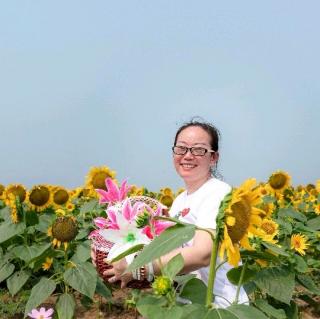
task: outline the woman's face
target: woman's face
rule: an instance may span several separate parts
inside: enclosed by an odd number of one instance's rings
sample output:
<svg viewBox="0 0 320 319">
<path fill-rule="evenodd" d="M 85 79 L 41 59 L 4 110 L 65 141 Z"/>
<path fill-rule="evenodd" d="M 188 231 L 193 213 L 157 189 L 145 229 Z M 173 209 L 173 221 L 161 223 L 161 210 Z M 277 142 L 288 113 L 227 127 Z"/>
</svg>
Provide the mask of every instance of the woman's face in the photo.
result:
<svg viewBox="0 0 320 319">
<path fill-rule="evenodd" d="M 192 183 L 198 183 L 205 182 L 210 176 L 210 167 L 214 165 L 218 158 L 218 153 L 213 153 L 207 152 L 202 156 L 194 156 L 189 149 L 185 155 L 179 155 L 173 154 L 173 159 L 175 168 L 177 172 L 183 179 L 187 184 Z M 200 127 L 196 126 L 189 126 L 180 132 L 177 138 L 176 146 L 195 147 L 201 147 L 211 151 L 210 137 L 208 133 Z"/>
</svg>

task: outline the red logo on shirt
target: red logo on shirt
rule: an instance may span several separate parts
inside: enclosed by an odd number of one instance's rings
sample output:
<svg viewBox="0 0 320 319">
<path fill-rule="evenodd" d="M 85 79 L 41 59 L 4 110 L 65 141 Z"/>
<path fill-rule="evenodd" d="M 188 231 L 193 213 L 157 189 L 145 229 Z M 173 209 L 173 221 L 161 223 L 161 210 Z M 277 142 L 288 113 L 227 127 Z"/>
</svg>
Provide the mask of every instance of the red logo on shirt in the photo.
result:
<svg viewBox="0 0 320 319">
<path fill-rule="evenodd" d="M 190 208 L 186 208 L 181 211 L 181 216 L 184 217 L 190 212 Z"/>
</svg>

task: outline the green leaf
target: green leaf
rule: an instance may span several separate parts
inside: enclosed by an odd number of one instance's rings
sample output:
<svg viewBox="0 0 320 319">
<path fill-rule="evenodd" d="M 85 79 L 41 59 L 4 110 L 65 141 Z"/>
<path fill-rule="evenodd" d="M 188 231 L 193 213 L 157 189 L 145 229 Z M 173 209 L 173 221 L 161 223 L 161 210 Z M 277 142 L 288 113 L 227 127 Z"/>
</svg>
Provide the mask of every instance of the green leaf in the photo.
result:
<svg viewBox="0 0 320 319">
<path fill-rule="evenodd" d="M 281 208 L 278 213 L 278 217 L 282 218 L 286 220 L 288 220 L 288 217 L 290 217 L 299 221 L 305 222 L 307 221 L 307 217 L 304 215 L 298 212 L 292 208 Z"/>
<path fill-rule="evenodd" d="M 316 231 L 319 230 L 320 230 L 320 216 L 317 217 L 309 220 L 306 225 L 310 228 Z"/>
<path fill-rule="evenodd" d="M 83 228 L 81 229 L 80 229 L 75 239 L 76 240 L 81 240 L 88 237 L 89 231 L 89 230 Z"/>
<path fill-rule="evenodd" d="M 28 211 L 30 212 L 25 213 L 26 217 L 26 225 L 29 226 L 33 226 L 38 224 L 39 222 L 39 214 L 38 214 L 34 211 Z"/>
<path fill-rule="evenodd" d="M 195 231 L 195 225 L 176 225 L 167 229 L 159 236 L 154 239 L 149 245 L 145 246 L 141 253 L 137 256 L 127 269 L 127 273 L 150 262 L 166 254 L 176 248 L 181 246 L 184 243 L 190 240 L 194 237 Z"/>
<path fill-rule="evenodd" d="M 188 281 L 196 277 L 196 275 L 192 273 L 191 273 L 189 274 L 188 274 L 176 276 L 174 280 L 178 285 L 179 286 L 185 285 Z"/>
<path fill-rule="evenodd" d="M 26 317 L 29 312 L 33 309 L 40 305 L 43 302 L 53 293 L 56 287 L 56 285 L 54 281 L 49 279 L 45 277 L 42 277 L 38 283 L 32 288 L 31 293 L 31 294 L 26 305 L 24 317 Z"/>
<path fill-rule="evenodd" d="M 269 243 L 263 242 L 262 241 L 262 245 L 274 253 L 278 255 L 280 255 L 288 257 L 289 255 L 284 249 L 275 245 Z"/>
<path fill-rule="evenodd" d="M 75 263 L 79 263 L 87 261 L 90 257 L 91 245 L 91 241 L 89 240 L 82 242 L 77 245 L 75 253 L 72 257 L 71 260 L 72 261 Z"/>
<path fill-rule="evenodd" d="M 0 209 L 0 219 L 1 217 L 4 221 L 12 223 L 10 210 L 9 206 L 5 206 L 4 208 Z"/>
<path fill-rule="evenodd" d="M 227 311 L 234 315 L 236 319 L 267 319 L 267 318 L 261 311 L 254 307 L 246 305 L 233 305 L 225 309 Z M 220 318 L 228 318 L 223 316 Z"/>
<path fill-rule="evenodd" d="M 80 208 L 80 214 L 85 214 L 91 212 L 96 208 L 98 204 L 98 200 L 96 199 L 92 199 L 89 201 L 84 203 Z"/>
<path fill-rule="evenodd" d="M 74 315 L 74 312 L 76 304 L 74 299 L 73 295 L 65 293 L 65 294 L 60 295 L 60 296 L 57 303 L 56 304 L 56 310 L 58 314 L 58 318 L 65 319 L 72 319 Z"/>
<path fill-rule="evenodd" d="M 294 255 L 294 258 L 296 262 L 295 267 L 296 270 L 301 273 L 306 273 L 308 270 L 308 266 L 306 262 L 303 257 L 298 255 Z"/>
<path fill-rule="evenodd" d="M 101 296 L 107 299 L 110 299 L 112 296 L 111 290 L 107 287 L 101 278 L 102 277 L 98 277 L 97 279 L 97 283 L 95 292 Z"/>
<path fill-rule="evenodd" d="M 6 279 L 14 272 L 15 266 L 12 264 L 8 262 L 6 263 L 4 263 L 0 269 L 0 283 Z"/>
<path fill-rule="evenodd" d="M 297 280 L 306 288 L 312 293 L 319 295 L 320 295 L 320 288 L 318 287 L 310 276 L 304 274 L 300 274 L 296 276 Z"/>
<path fill-rule="evenodd" d="M 278 218 L 274 221 L 278 224 L 279 224 L 280 228 L 280 235 L 290 235 L 292 232 L 292 225 L 288 222 L 287 222 L 284 220 L 280 218 Z"/>
<path fill-rule="evenodd" d="M 204 305 L 196 304 L 190 304 L 186 305 L 182 308 L 184 312 L 183 317 L 183 319 L 196 319 L 194 318 L 200 319 L 205 318 L 205 317 L 208 312 L 208 307 L 207 309 Z"/>
<path fill-rule="evenodd" d="M 267 268 L 260 271 L 254 279 L 255 284 L 264 292 L 265 292 L 276 299 L 285 303 L 289 305 L 291 300 L 295 284 L 295 277 L 293 273 L 286 269 L 275 267 L 271 268 Z"/>
<path fill-rule="evenodd" d="M 51 225 L 54 219 L 55 219 L 55 215 L 54 214 L 44 213 L 39 216 L 39 222 L 35 227 L 37 230 L 43 233 L 47 233 L 48 229 Z"/>
<path fill-rule="evenodd" d="M 285 311 L 282 309 L 277 309 L 270 305 L 266 300 L 262 299 L 258 299 L 254 301 L 256 302 L 255 303 L 258 308 L 265 313 L 270 317 L 277 319 L 286 319 L 287 317 Z"/>
<path fill-rule="evenodd" d="M 76 267 L 70 268 L 64 273 L 64 279 L 66 283 L 76 290 L 92 299 L 96 288 L 97 278 L 97 274 L 95 269 L 93 265 L 88 262 L 84 262 L 86 263 L 76 264 Z"/>
<path fill-rule="evenodd" d="M 144 244 L 138 244 L 136 245 L 131 247 L 116 257 L 111 260 L 111 263 L 118 261 L 126 257 L 127 256 L 132 254 L 138 251 L 141 251 L 144 246 Z"/>
<path fill-rule="evenodd" d="M 7 286 L 9 291 L 12 296 L 16 294 L 23 286 L 28 280 L 30 278 L 31 274 L 30 272 L 24 270 L 20 270 L 20 271 L 15 272 L 12 276 L 7 279 Z"/>
<path fill-rule="evenodd" d="M 190 300 L 192 303 L 201 304 L 205 304 L 206 300 L 207 287 L 202 280 L 201 280 L 197 278 L 192 278 L 194 279 L 189 280 L 184 286 L 180 294 L 180 297 Z"/>
<path fill-rule="evenodd" d="M 28 263 L 33 259 L 38 257 L 42 255 L 45 251 L 51 247 L 51 243 L 45 243 L 41 244 L 37 244 L 32 246 L 27 246 L 23 245 L 15 247 L 12 250 L 16 257 L 21 259 Z"/>
<path fill-rule="evenodd" d="M 174 278 L 184 266 L 184 260 L 181 254 L 179 254 L 174 257 L 166 264 L 162 270 L 162 274 L 165 276 L 169 277 L 172 281 Z"/>
<path fill-rule="evenodd" d="M 243 266 L 238 266 L 240 267 L 233 268 L 227 272 L 227 277 L 230 282 L 235 285 L 238 285 L 240 278 L 241 272 L 243 268 Z M 245 271 L 243 279 L 242 284 L 244 284 L 252 280 L 255 275 L 257 274 L 257 270 L 254 270 L 247 268 Z"/>
<path fill-rule="evenodd" d="M 26 225 L 22 222 L 15 224 L 10 221 L 8 222 L 1 223 L 0 228 L 0 243 L 4 242 L 9 239 L 17 235 L 22 234 L 26 227 Z"/>
<path fill-rule="evenodd" d="M 147 318 L 150 319 L 158 319 L 169 318 L 171 317 L 166 317 L 163 312 L 165 308 L 163 307 L 167 304 L 167 300 L 163 297 L 159 297 L 151 295 L 147 295 L 140 298 L 137 303 L 137 308 L 139 312 L 142 316 Z"/>
</svg>

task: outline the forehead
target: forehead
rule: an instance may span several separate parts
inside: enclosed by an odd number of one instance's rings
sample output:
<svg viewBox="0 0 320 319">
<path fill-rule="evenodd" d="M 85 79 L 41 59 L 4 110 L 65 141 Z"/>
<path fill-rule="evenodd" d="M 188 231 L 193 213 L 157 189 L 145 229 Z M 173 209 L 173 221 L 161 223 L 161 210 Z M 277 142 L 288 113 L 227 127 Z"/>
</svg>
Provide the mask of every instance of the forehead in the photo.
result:
<svg viewBox="0 0 320 319">
<path fill-rule="evenodd" d="M 210 145 L 211 139 L 210 140 L 210 136 L 203 128 L 196 126 L 191 126 L 182 130 L 179 134 L 177 138 L 177 142 L 181 143 L 192 144 L 206 144 Z"/>
</svg>

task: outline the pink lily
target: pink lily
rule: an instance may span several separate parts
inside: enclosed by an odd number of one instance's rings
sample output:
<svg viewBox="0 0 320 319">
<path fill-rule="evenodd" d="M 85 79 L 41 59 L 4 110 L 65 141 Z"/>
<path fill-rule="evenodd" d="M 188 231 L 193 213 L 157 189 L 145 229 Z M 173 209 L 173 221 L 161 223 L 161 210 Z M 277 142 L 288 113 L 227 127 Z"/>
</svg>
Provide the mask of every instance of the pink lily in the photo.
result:
<svg viewBox="0 0 320 319">
<path fill-rule="evenodd" d="M 130 186 L 128 186 L 126 181 L 123 181 L 120 187 L 120 189 L 117 185 L 111 178 L 106 178 L 105 182 L 107 189 L 107 191 L 106 191 L 102 189 L 96 189 L 97 192 L 100 196 L 99 200 L 99 204 L 102 204 L 119 202 L 125 199 L 130 189 Z"/>
<path fill-rule="evenodd" d="M 148 225 L 146 226 L 142 229 L 142 233 L 146 235 L 148 238 L 152 240 L 154 237 L 159 235 L 166 229 L 174 225 L 174 223 L 169 221 L 158 220 L 152 219 L 151 224 L 153 226 Z"/>
</svg>

